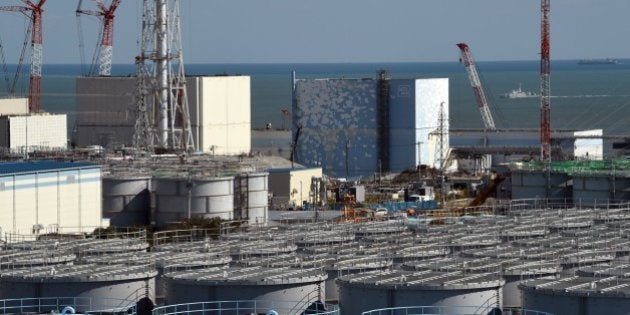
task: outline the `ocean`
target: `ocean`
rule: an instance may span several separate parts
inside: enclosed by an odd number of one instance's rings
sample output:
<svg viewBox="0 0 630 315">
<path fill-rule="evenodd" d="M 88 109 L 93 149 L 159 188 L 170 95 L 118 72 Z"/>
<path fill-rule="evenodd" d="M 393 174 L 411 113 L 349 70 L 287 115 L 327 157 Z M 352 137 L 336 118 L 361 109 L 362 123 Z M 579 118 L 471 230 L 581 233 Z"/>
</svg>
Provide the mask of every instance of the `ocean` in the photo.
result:
<svg viewBox="0 0 630 315">
<path fill-rule="evenodd" d="M 238 74 L 251 76 L 252 129 L 262 129 L 270 122 L 274 129 L 290 128 L 290 122 L 283 119 L 282 109 L 291 109 L 291 72 L 296 71 L 298 78 L 374 78 L 379 69 L 388 70 L 392 78 L 450 78 L 450 123 L 453 128 L 479 128 L 483 126 L 480 114 L 463 64 L 456 62 L 425 62 L 421 63 L 356 63 L 332 64 L 186 64 L 186 73 L 191 75 Z M 553 129 L 581 129 L 602 128 L 607 135 L 630 135 L 630 60 L 620 60 L 620 64 L 578 65 L 578 60 L 552 61 L 551 90 L 551 116 Z M 539 61 L 504 61 L 498 62 L 478 62 L 477 65 L 497 128 L 538 128 L 540 98 L 507 99 L 500 97 L 521 85 L 524 90 L 539 93 Z M 69 130 L 73 126 L 75 107 L 75 77 L 82 74 L 81 65 L 50 65 L 43 67 L 42 98 L 43 111 L 69 114 Z M 134 75 L 134 65 L 113 65 L 112 75 L 123 76 Z M 26 95 L 28 77 L 26 73 L 18 86 L 18 95 Z M 6 96 L 6 85 L 0 82 L 0 97 Z"/>
</svg>

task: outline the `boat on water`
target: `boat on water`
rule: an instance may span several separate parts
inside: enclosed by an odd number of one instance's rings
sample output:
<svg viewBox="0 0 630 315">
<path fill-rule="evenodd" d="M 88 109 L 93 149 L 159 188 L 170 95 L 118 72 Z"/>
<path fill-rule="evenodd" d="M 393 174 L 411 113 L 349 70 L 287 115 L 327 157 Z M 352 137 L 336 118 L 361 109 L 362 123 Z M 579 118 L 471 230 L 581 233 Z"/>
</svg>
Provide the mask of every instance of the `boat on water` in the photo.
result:
<svg viewBox="0 0 630 315">
<path fill-rule="evenodd" d="M 503 98 L 513 99 L 526 98 L 530 98 L 537 97 L 540 95 L 538 94 L 530 91 L 526 91 L 522 90 L 522 87 L 520 83 L 518 88 L 511 91 L 500 96 Z"/>
<path fill-rule="evenodd" d="M 602 58 L 600 59 L 582 59 L 578 61 L 579 66 L 580 65 L 596 65 L 613 64 L 617 64 L 620 62 L 616 59 L 612 58 Z"/>
</svg>

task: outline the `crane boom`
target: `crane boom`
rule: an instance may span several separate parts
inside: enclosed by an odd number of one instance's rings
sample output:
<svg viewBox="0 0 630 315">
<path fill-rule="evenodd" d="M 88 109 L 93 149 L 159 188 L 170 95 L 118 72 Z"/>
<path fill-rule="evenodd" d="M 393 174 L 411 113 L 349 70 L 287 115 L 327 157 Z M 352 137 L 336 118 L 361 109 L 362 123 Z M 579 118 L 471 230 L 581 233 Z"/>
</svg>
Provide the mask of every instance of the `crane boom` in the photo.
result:
<svg viewBox="0 0 630 315">
<path fill-rule="evenodd" d="M 113 0 L 110 4 L 109 8 L 104 5 L 102 0 L 95 0 L 98 10 L 82 10 L 80 2 L 76 12 L 77 15 L 82 14 L 96 16 L 100 18 L 102 22 L 102 28 L 98 54 L 99 72 L 99 76 L 110 76 L 111 74 L 112 59 L 113 53 L 113 44 L 114 24 L 115 12 L 120 4 L 121 0 Z"/>
<path fill-rule="evenodd" d="M 43 6 L 47 0 L 39 0 L 39 2 L 35 3 L 31 0 L 21 0 L 26 5 L 22 6 L 6 6 L 0 7 L 0 11 L 9 11 L 20 12 L 26 15 L 30 18 L 31 22 L 31 64 L 29 84 L 29 112 L 39 112 L 40 108 L 41 90 L 41 80 L 43 57 L 43 33 L 42 20 Z M 17 67 L 21 67 L 22 61 L 21 58 Z"/>
<path fill-rule="evenodd" d="M 461 52 L 461 61 L 463 61 L 469 76 L 469 79 L 475 95 L 480 111 L 485 129 L 490 130 L 497 130 L 492 116 L 489 109 L 488 104 L 474 61 L 468 45 L 464 43 L 459 43 L 457 45 Z"/>
<path fill-rule="evenodd" d="M 540 125 L 541 155 L 541 162 L 551 162 L 551 144 L 550 99 L 550 25 L 549 21 L 550 5 L 550 0 L 541 0 L 541 55 L 540 66 L 541 88 L 541 118 Z"/>
</svg>

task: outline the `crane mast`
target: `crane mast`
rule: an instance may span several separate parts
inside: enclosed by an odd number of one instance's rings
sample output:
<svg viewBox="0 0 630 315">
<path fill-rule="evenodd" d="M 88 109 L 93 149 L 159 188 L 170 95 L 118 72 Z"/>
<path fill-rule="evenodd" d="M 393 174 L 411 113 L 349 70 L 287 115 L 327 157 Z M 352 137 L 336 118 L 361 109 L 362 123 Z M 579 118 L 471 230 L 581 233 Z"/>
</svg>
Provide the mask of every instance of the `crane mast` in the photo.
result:
<svg viewBox="0 0 630 315">
<path fill-rule="evenodd" d="M 550 25 L 549 21 L 550 5 L 550 0 L 541 0 L 541 55 L 540 66 L 541 88 L 541 104 L 540 113 L 541 117 L 540 124 L 541 156 L 541 161 L 546 162 L 551 162 L 551 145 L 550 98 Z"/>
<path fill-rule="evenodd" d="M 492 116 L 489 109 L 487 100 L 479 78 L 478 72 L 468 45 L 464 43 L 457 44 L 457 45 L 461 52 L 461 61 L 463 61 L 468 73 L 469 79 L 475 95 L 480 111 L 484 125 L 486 130 L 497 130 Z"/>
<path fill-rule="evenodd" d="M 40 0 L 36 3 L 30 0 L 21 0 L 26 5 L 22 6 L 4 6 L 0 7 L 0 11 L 6 11 L 21 12 L 31 19 L 31 59 L 29 85 L 29 95 L 28 99 L 30 112 L 40 112 L 41 87 L 41 83 L 43 56 L 43 31 L 42 20 L 43 6 L 47 0 Z M 18 69 L 21 65 L 23 60 L 24 59 L 20 58 Z"/>
<path fill-rule="evenodd" d="M 121 0 L 113 0 L 110 4 L 109 8 L 104 5 L 103 0 L 95 0 L 98 10 L 82 10 L 81 7 L 82 0 L 80 0 L 76 13 L 77 15 L 82 14 L 96 16 L 102 20 L 102 30 L 98 53 L 99 73 L 100 76 L 110 76 L 111 74 L 112 59 L 113 53 L 113 44 L 114 24 L 115 12 L 120 4 Z"/>
</svg>

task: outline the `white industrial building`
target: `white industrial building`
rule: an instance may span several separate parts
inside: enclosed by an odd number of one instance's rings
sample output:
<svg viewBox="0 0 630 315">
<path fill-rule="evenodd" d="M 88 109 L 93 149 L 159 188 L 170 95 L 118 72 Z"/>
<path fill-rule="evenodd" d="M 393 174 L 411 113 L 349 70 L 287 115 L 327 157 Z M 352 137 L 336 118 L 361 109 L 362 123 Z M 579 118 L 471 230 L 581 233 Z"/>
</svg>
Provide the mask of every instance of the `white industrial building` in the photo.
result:
<svg viewBox="0 0 630 315">
<path fill-rule="evenodd" d="M 65 150 L 67 147 L 67 116 L 63 114 L 35 113 L 29 115 L 28 106 L 28 100 L 25 98 L 9 98 L 7 99 L 0 99 L 0 147 L 12 153 L 24 153 L 28 147 L 28 153 L 37 150 L 43 151 L 58 150 Z"/>
<path fill-rule="evenodd" d="M 0 228 L 2 233 L 27 234 L 33 234 L 51 232 L 69 233 L 80 232 L 92 232 L 95 228 L 104 226 L 102 220 L 101 167 L 90 163 L 80 163 L 45 161 L 26 161 L 26 162 L 0 163 Z"/>
<path fill-rule="evenodd" d="M 272 196 L 271 204 L 273 208 L 280 208 L 282 209 L 302 207 L 305 202 L 310 204 L 315 203 L 319 195 L 314 193 L 316 189 L 314 179 L 321 179 L 323 175 L 322 168 L 277 168 L 269 170 L 268 184 L 269 192 Z M 323 187 L 325 191 L 325 187 L 320 186 L 320 193 Z M 322 198 L 319 198 L 320 201 L 326 201 Z"/>
<path fill-rule="evenodd" d="M 313 167 L 321 166 L 326 174 L 333 176 L 355 178 L 361 176 L 371 176 L 379 172 L 399 172 L 423 164 L 438 168 L 449 150 L 448 128 L 449 104 L 449 78 L 421 79 L 380 79 L 300 79 L 295 81 L 292 128 L 295 145 L 294 156 L 298 163 Z"/>
<path fill-rule="evenodd" d="M 236 155 L 249 153 L 251 149 L 251 109 L 250 76 L 195 76 L 187 78 L 187 95 L 194 143 L 199 151 L 221 155 Z M 136 117 L 134 101 L 136 82 L 135 77 L 79 77 L 77 81 L 77 118 L 73 138 L 74 143 L 79 146 L 98 145 L 106 146 L 131 145 Z"/>
<path fill-rule="evenodd" d="M 237 155 L 251 152 L 251 111 L 250 76 L 219 76 L 211 77 L 205 76 L 203 77 L 188 77 L 187 82 L 189 107 L 191 118 L 191 126 L 196 147 L 203 152 L 208 152 L 220 155 Z"/>
</svg>

